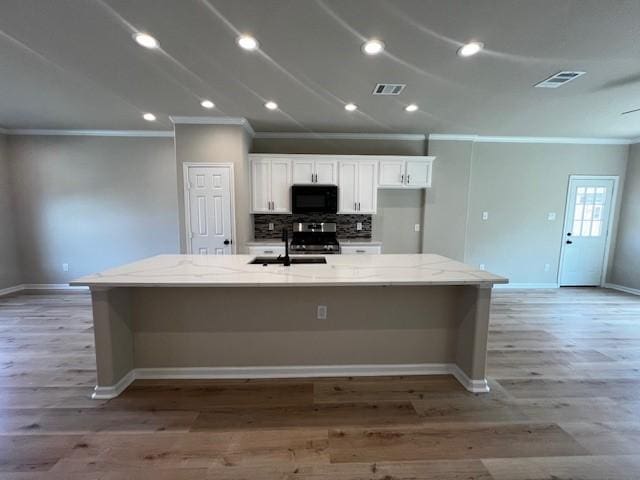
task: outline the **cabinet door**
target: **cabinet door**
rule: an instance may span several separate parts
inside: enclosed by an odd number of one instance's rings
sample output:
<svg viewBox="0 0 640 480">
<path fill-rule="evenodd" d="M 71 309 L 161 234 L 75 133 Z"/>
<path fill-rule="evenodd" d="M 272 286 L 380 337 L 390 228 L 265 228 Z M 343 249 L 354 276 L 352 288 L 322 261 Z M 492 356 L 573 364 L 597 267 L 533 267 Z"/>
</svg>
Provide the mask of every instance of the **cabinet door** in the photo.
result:
<svg viewBox="0 0 640 480">
<path fill-rule="evenodd" d="M 406 163 L 406 175 L 405 182 L 407 186 L 414 187 L 425 187 L 430 186 L 430 175 L 431 163 L 426 161 L 422 161 L 408 160 Z"/>
<path fill-rule="evenodd" d="M 399 187 L 404 185 L 405 162 L 402 160 L 380 160 L 380 173 L 379 186 L 397 186 Z"/>
<path fill-rule="evenodd" d="M 357 213 L 357 184 L 358 164 L 354 161 L 341 161 L 339 164 L 339 213 Z"/>
<path fill-rule="evenodd" d="M 251 195 L 252 201 L 251 210 L 255 213 L 270 213 L 270 162 L 267 160 L 253 160 L 251 163 Z"/>
<path fill-rule="evenodd" d="M 338 162 L 334 160 L 316 160 L 315 165 L 316 183 L 320 184 L 329 185 L 337 185 L 338 169 Z"/>
<path fill-rule="evenodd" d="M 287 159 L 271 159 L 270 164 L 271 170 L 270 197 L 272 204 L 272 213 L 290 213 L 291 209 L 290 205 L 291 197 L 290 189 L 291 185 L 291 162 Z"/>
<path fill-rule="evenodd" d="M 314 170 L 314 161 L 311 159 L 294 159 L 293 162 L 293 184 L 308 184 L 315 183 L 314 180 L 315 171 Z"/>
<path fill-rule="evenodd" d="M 357 212 L 364 214 L 375 214 L 377 210 L 377 171 L 378 163 L 374 161 L 359 161 L 358 166 L 357 199 L 358 205 Z"/>
</svg>

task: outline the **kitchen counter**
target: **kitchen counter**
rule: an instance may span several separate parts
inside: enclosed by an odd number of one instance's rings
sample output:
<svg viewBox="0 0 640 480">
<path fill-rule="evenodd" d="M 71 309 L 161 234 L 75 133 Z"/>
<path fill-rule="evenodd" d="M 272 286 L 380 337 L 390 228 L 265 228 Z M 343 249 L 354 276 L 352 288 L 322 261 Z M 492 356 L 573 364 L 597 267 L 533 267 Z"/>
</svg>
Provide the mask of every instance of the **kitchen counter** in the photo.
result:
<svg viewBox="0 0 640 480">
<path fill-rule="evenodd" d="M 490 285 L 498 283 L 507 283 L 507 279 L 439 255 L 429 254 L 405 254 L 401 255 L 366 255 L 360 256 L 326 255 L 327 264 L 294 265 L 289 267 L 277 265 L 262 266 L 248 264 L 255 257 L 247 255 L 213 256 L 191 255 L 161 255 L 78 279 L 70 283 L 74 286 L 105 287 L 133 286 L 140 287 L 209 287 L 248 287 L 347 286 L 458 285 Z"/>
<path fill-rule="evenodd" d="M 250 266 L 251 255 L 215 256 L 161 255 L 84 277 L 70 283 L 91 287 L 97 372 L 96 399 L 117 397 L 134 379 L 307 377 L 322 376 L 452 374 L 471 392 L 488 392 L 485 374 L 490 301 L 493 284 L 508 282 L 505 278 L 438 255 L 326 255 L 327 264 Z"/>
</svg>

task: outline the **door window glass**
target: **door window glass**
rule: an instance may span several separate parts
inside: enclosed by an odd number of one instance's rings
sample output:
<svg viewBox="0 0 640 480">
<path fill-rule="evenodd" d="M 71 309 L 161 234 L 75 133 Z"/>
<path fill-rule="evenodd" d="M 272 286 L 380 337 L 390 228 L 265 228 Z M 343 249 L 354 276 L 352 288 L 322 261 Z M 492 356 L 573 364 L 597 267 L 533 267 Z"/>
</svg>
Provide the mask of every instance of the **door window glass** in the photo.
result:
<svg viewBox="0 0 640 480">
<path fill-rule="evenodd" d="M 575 205 L 573 215 L 573 222 L 572 235 L 579 237 L 598 237 L 602 235 L 602 214 L 604 205 L 606 201 L 607 187 L 578 187 L 576 190 Z"/>
</svg>

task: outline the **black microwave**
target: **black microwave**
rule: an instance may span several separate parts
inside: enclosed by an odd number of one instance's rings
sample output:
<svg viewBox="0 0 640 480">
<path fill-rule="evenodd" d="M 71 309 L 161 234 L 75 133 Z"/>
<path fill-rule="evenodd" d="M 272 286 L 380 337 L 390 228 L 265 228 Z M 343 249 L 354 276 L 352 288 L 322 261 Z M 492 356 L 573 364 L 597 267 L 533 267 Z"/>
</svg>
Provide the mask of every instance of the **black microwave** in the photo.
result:
<svg viewBox="0 0 640 480">
<path fill-rule="evenodd" d="M 292 213 L 297 214 L 324 213 L 337 213 L 338 209 L 338 187 L 334 185 L 293 185 L 291 188 L 291 195 Z"/>
</svg>

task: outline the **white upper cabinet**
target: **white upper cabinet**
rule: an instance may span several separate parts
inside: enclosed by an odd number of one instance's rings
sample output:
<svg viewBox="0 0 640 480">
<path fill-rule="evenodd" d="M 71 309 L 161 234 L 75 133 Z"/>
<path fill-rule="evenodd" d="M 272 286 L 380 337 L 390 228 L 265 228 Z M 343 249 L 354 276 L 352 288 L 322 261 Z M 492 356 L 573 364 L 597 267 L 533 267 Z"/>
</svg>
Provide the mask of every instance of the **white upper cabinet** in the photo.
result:
<svg viewBox="0 0 640 480">
<path fill-rule="evenodd" d="M 291 213 L 290 198 L 291 176 L 291 164 L 290 160 L 283 158 L 252 158 L 251 165 L 251 213 Z"/>
<path fill-rule="evenodd" d="M 339 214 L 375 214 L 377 210 L 377 188 L 425 188 L 431 186 L 432 163 L 435 158 L 423 156 L 341 155 L 250 154 L 251 168 L 251 213 L 291 213 L 290 187 L 294 184 L 324 185 L 331 184 L 339 186 Z"/>
<path fill-rule="evenodd" d="M 339 213 L 348 214 L 374 214 L 377 210 L 377 188 L 376 184 L 378 161 L 358 160 L 346 160 L 339 162 Z"/>
<path fill-rule="evenodd" d="M 431 186 L 432 168 L 432 164 L 435 157 L 414 157 L 416 158 L 406 159 L 389 158 L 380 160 L 380 166 L 379 187 L 384 188 L 425 188 Z"/>
<path fill-rule="evenodd" d="M 338 182 L 338 164 L 337 160 L 331 159 L 317 159 L 302 157 L 304 158 L 294 158 L 292 162 L 293 164 L 293 184 L 331 184 L 336 185 Z"/>
</svg>

